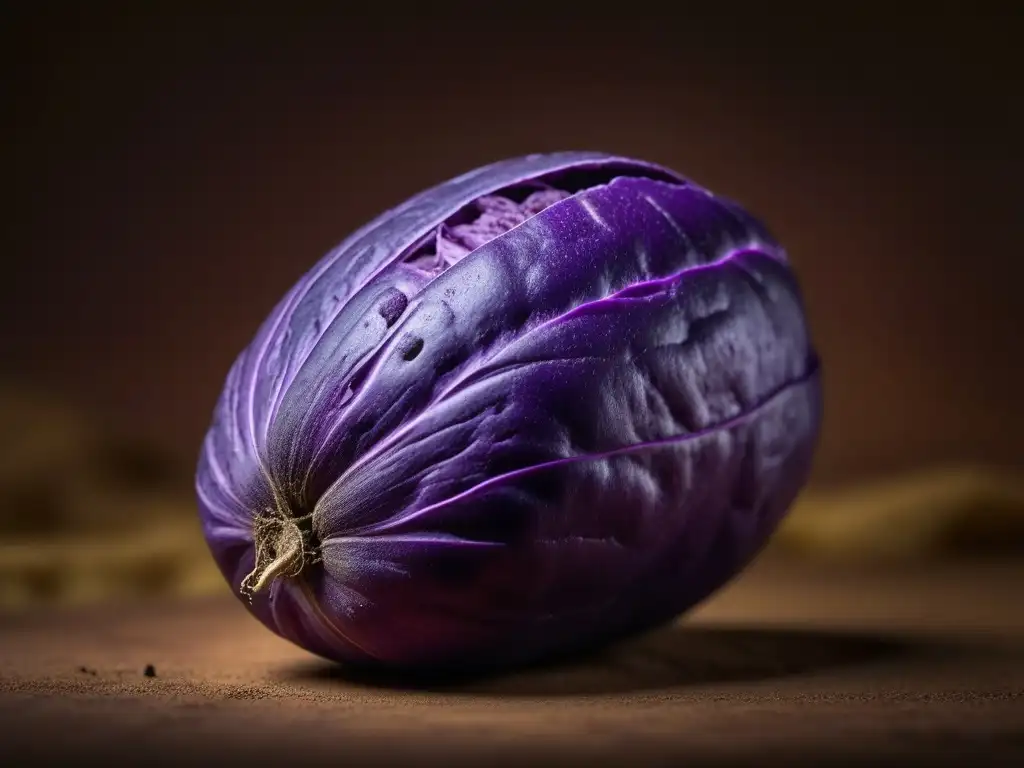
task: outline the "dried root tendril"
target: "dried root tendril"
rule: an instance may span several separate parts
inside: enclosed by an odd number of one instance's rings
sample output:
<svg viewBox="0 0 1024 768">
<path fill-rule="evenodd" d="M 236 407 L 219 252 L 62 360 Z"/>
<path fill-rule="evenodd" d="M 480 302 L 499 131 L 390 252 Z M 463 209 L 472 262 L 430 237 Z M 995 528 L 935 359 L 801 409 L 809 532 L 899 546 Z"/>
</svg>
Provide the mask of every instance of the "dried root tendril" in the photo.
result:
<svg viewBox="0 0 1024 768">
<path fill-rule="evenodd" d="M 312 514 L 299 517 L 292 517 L 277 509 L 268 509 L 265 513 L 256 515 L 253 529 L 256 554 L 254 568 L 241 582 L 240 592 L 251 601 L 254 595 L 264 590 L 278 578 L 292 578 L 300 575 L 307 566 L 320 561 L 321 556 L 314 542 L 312 527 Z"/>
</svg>

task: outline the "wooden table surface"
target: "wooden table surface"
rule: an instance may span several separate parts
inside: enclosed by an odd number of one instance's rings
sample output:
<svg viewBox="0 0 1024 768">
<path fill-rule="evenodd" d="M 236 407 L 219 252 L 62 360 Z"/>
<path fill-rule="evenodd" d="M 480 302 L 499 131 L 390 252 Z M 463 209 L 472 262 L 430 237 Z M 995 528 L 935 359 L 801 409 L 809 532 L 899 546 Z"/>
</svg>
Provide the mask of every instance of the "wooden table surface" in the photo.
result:
<svg viewBox="0 0 1024 768">
<path fill-rule="evenodd" d="M 415 690 L 343 678 L 336 669 L 275 637 L 256 623 L 230 596 L 185 601 L 31 613 L 0 618 L 0 762 L 11 766 L 73 760 L 76 766 L 111 758 L 125 764 L 185 764 L 329 765 L 538 765 L 887 764 L 1024 766 L 1024 563 L 953 564 L 899 571 L 814 569 L 765 558 L 680 624 L 566 667 L 534 670 L 506 678 Z M 156 676 L 142 674 L 152 664 Z"/>
</svg>

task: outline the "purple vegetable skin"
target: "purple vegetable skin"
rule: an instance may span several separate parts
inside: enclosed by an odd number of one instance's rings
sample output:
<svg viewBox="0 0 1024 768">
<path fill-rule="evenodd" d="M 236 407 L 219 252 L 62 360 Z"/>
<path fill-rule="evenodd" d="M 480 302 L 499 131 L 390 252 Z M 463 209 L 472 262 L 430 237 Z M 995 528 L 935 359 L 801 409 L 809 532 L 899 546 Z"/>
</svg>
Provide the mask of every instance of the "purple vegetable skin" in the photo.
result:
<svg viewBox="0 0 1024 768">
<path fill-rule="evenodd" d="M 201 452 L 196 483 L 205 536 L 222 574 L 255 616 L 271 630 L 316 654 L 345 663 L 410 667 L 518 665 L 661 625 L 702 600 L 744 567 L 768 539 L 808 476 L 821 420 L 819 369 L 795 278 L 777 241 L 746 211 L 661 167 L 626 158 L 574 152 L 516 158 L 473 171 L 418 195 L 354 233 L 313 267 L 279 303 L 230 371 Z"/>
</svg>

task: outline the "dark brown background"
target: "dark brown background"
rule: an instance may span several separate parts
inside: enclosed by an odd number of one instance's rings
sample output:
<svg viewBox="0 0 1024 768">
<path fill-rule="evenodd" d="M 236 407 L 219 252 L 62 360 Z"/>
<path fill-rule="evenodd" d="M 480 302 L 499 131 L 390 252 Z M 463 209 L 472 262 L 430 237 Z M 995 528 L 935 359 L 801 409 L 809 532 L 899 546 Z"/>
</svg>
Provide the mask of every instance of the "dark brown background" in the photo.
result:
<svg viewBox="0 0 1024 768">
<path fill-rule="evenodd" d="M 46 388 L 153 436 L 191 463 L 227 367 L 275 301 L 322 253 L 363 221 L 425 186 L 505 155 L 570 148 L 600 149 L 658 160 L 751 207 L 788 246 L 804 284 L 811 318 L 826 366 L 827 415 L 816 479 L 826 482 L 950 459 L 1024 465 L 1024 365 L 1021 361 L 1021 173 L 1018 57 L 1020 25 L 1011 12 L 924 11 L 896 18 L 869 11 L 843 19 L 779 12 L 751 17 L 594 18 L 595 10 L 554 20 L 555 4 L 475 5 L 447 18 L 320 16 L 221 15 L 127 10 L 4 13 L 3 32 L 4 171 L 8 232 L 0 297 L 0 364 L 6 377 Z"/>
<path fill-rule="evenodd" d="M 399 4 L 378 4 L 389 18 L 194 14 L 158 12 L 154 0 L 141 13 L 90 2 L 79 12 L 4 11 L 0 21 L 4 243 L 0 308 L 0 742 L 15 764 L 68 763 L 85 755 L 179 765 L 232 756 L 258 763 L 319 763 L 374 764 L 500 765 L 584 761 L 588 764 L 1022 765 L 1020 562 L 915 560 L 941 546 L 922 518 L 984 520 L 990 480 L 945 474 L 910 493 L 837 492 L 840 526 L 819 493 L 776 549 L 677 626 L 579 663 L 441 692 L 379 688 L 354 681 L 256 625 L 226 589 L 200 537 L 190 492 L 180 499 L 131 480 L 111 446 L 75 435 L 75 418 L 5 400 L 4 383 L 54 393 L 96 416 L 153 438 L 191 465 L 228 366 L 275 301 L 321 254 L 363 221 L 424 187 L 505 155 L 569 148 L 604 149 L 666 163 L 757 211 L 786 243 L 805 286 L 811 320 L 826 364 L 826 426 L 816 479 L 824 484 L 950 460 L 1024 468 L 1021 215 L 1020 22 L 1009 13 L 867 10 L 843 19 L 773 11 L 750 17 L 675 12 L 676 18 L 599 18 L 553 3 L 478 3 L 446 18 L 404 18 Z M 1004 510 L 1020 521 L 1021 494 L 1008 492 Z"/>
</svg>

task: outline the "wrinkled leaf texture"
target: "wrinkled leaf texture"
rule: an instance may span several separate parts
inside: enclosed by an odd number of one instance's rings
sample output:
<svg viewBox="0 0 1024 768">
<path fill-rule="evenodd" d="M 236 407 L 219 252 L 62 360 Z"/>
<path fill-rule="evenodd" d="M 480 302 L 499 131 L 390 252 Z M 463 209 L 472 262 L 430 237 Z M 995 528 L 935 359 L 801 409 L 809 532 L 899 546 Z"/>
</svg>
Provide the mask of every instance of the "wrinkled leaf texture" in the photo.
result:
<svg viewBox="0 0 1024 768">
<path fill-rule="evenodd" d="M 341 661 L 395 664 L 514 663 L 655 626 L 685 611 L 729 579 L 759 551 L 807 478 L 820 420 L 820 377 L 796 281 L 780 244 L 744 209 L 657 165 L 600 154 L 573 152 L 523 157 L 486 166 L 421 193 L 357 231 L 317 263 L 281 300 L 231 369 L 202 448 L 196 482 L 205 535 L 223 575 L 235 590 L 254 564 L 252 516 L 283 498 L 295 515 L 312 513 L 323 561 L 255 596 L 249 608 L 267 627 L 314 653 Z M 422 268 L 408 256 L 479 197 L 537 182 L 574 193 L 474 251 L 438 275 Z"/>
</svg>

